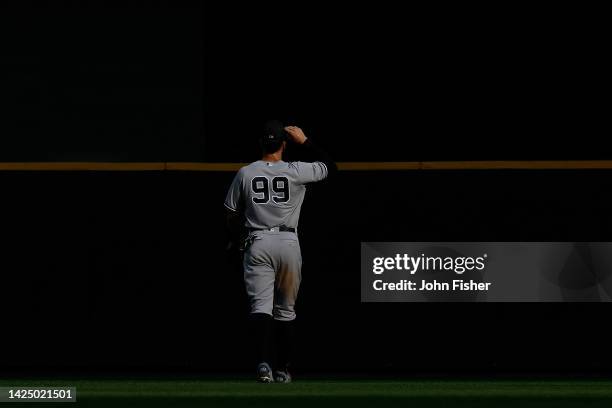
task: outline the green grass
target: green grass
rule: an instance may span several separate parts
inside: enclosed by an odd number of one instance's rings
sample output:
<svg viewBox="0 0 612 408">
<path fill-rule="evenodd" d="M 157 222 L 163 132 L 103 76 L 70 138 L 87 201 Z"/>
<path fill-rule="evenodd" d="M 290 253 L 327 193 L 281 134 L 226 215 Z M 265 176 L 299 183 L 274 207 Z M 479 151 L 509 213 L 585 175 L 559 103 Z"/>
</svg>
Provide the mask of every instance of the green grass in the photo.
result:
<svg viewBox="0 0 612 408">
<path fill-rule="evenodd" d="M 351 381 L 337 380 L 323 381 L 305 380 L 286 385 L 280 384 L 259 384 L 249 381 L 195 380 L 11 380 L 2 379 L 0 386 L 73 386 L 77 388 L 77 404 L 58 403 L 30 404 L 19 403 L 18 407 L 29 405 L 40 407 L 62 406 L 111 407 L 236 407 L 240 406 L 297 408 L 302 407 L 365 407 L 378 408 L 407 406 L 414 407 L 536 407 L 540 408 L 557 407 L 612 407 L 612 381 L 516 381 L 512 380 L 504 381 L 437 381 L 433 380 L 379 381 Z"/>
</svg>

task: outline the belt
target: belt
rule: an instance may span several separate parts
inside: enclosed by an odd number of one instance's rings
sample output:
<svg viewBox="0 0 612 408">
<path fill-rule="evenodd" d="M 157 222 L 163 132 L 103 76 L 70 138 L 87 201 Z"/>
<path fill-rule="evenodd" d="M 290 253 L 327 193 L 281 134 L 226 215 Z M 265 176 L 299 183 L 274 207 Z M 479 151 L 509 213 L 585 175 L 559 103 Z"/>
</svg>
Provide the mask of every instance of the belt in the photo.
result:
<svg viewBox="0 0 612 408">
<path fill-rule="evenodd" d="M 280 225 L 282 226 L 278 226 L 269 228 L 248 228 L 248 232 L 259 231 L 280 232 L 291 232 L 295 233 L 297 229 L 290 227 L 288 227 L 284 225 Z"/>
</svg>

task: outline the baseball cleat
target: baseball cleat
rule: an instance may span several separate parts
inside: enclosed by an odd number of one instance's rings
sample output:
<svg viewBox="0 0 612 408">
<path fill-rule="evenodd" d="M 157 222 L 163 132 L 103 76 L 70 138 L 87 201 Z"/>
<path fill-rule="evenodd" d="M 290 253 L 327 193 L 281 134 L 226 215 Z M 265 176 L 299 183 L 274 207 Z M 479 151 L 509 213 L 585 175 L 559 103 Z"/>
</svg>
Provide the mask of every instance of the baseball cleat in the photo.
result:
<svg viewBox="0 0 612 408">
<path fill-rule="evenodd" d="M 272 370 L 269 364 L 264 362 L 259 364 L 257 370 L 257 381 L 263 383 L 269 383 L 274 382 L 273 373 L 272 375 Z"/>
<path fill-rule="evenodd" d="M 274 378 L 275 382 L 282 383 L 290 383 L 292 382 L 292 378 L 289 372 L 287 371 L 279 371 L 281 370 L 274 372 Z"/>
</svg>

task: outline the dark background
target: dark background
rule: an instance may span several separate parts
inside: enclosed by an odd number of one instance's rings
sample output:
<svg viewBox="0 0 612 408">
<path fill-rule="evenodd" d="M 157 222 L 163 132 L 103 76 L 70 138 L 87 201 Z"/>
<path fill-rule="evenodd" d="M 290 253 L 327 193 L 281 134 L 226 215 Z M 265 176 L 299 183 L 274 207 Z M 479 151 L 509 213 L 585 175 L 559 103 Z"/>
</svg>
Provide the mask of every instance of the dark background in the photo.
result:
<svg viewBox="0 0 612 408">
<path fill-rule="evenodd" d="M 275 117 L 301 125 L 314 138 L 325 144 L 339 161 L 514 159 L 606 159 L 611 154 L 603 139 L 610 134 L 605 101 L 610 89 L 606 26 L 598 9 L 553 7 L 401 6 L 387 0 L 333 7 L 323 2 L 236 2 L 153 1 L 89 2 L 53 1 L 44 6 L 3 7 L 2 96 L 4 119 L 0 125 L 0 159 L 6 161 L 49 160 L 158 161 L 245 161 L 252 160 L 264 118 Z"/>
<path fill-rule="evenodd" d="M 514 159 L 611 159 L 604 138 L 610 131 L 603 112 L 609 88 L 603 30 L 596 10 L 514 8 L 490 9 L 436 5 L 428 9 L 404 8 L 380 2 L 334 8 L 325 5 L 267 2 L 268 6 L 228 3 L 160 2 L 91 2 L 84 6 L 71 2 L 3 9 L 2 89 L 3 119 L 0 124 L 0 161 L 247 161 L 257 159 L 257 140 L 263 120 L 276 117 L 299 125 L 339 161 Z M 45 372 L 128 372 L 217 374 L 251 370 L 241 274 L 226 257 L 222 201 L 233 174 L 198 172 L 2 172 L 0 302 L 2 313 L 0 372 L 30 374 Z M 359 300 L 359 242 L 364 241 L 565 241 L 610 241 L 610 171 L 431 171 L 423 172 L 341 172 L 336 179 L 313 187 L 305 203 L 300 228 L 304 259 L 304 280 L 299 301 L 298 371 L 364 374 L 427 373 L 611 373 L 612 359 L 604 329 L 611 311 L 608 304 L 361 304 Z"/>
</svg>

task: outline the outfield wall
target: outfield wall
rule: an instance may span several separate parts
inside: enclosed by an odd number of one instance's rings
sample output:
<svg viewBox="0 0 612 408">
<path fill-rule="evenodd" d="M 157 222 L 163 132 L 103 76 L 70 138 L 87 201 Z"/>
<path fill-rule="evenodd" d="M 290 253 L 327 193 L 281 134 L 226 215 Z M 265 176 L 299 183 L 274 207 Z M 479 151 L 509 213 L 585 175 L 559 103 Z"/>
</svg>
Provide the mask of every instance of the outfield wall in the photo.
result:
<svg viewBox="0 0 612 408">
<path fill-rule="evenodd" d="M 250 369 L 245 328 L 246 302 L 239 270 L 225 256 L 223 200 L 232 172 L 143 171 L 135 172 L 0 171 L 2 190 L 2 309 L 5 323 L 1 343 L 0 366 L 9 371 L 47 369 L 128 370 L 174 370 L 215 373 Z M 609 193 L 610 170 L 458 170 L 452 171 L 362 171 L 340 172 L 335 180 L 311 187 L 304 204 L 300 233 L 304 261 L 303 280 L 298 306 L 299 329 L 297 369 L 306 372 L 402 372 L 497 371 L 612 370 L 612 358 L 604 332 L 611 305 L 607 304 L 360 304 L 359 285 L 359 241 L 612 241 Z"/>
</svg>

